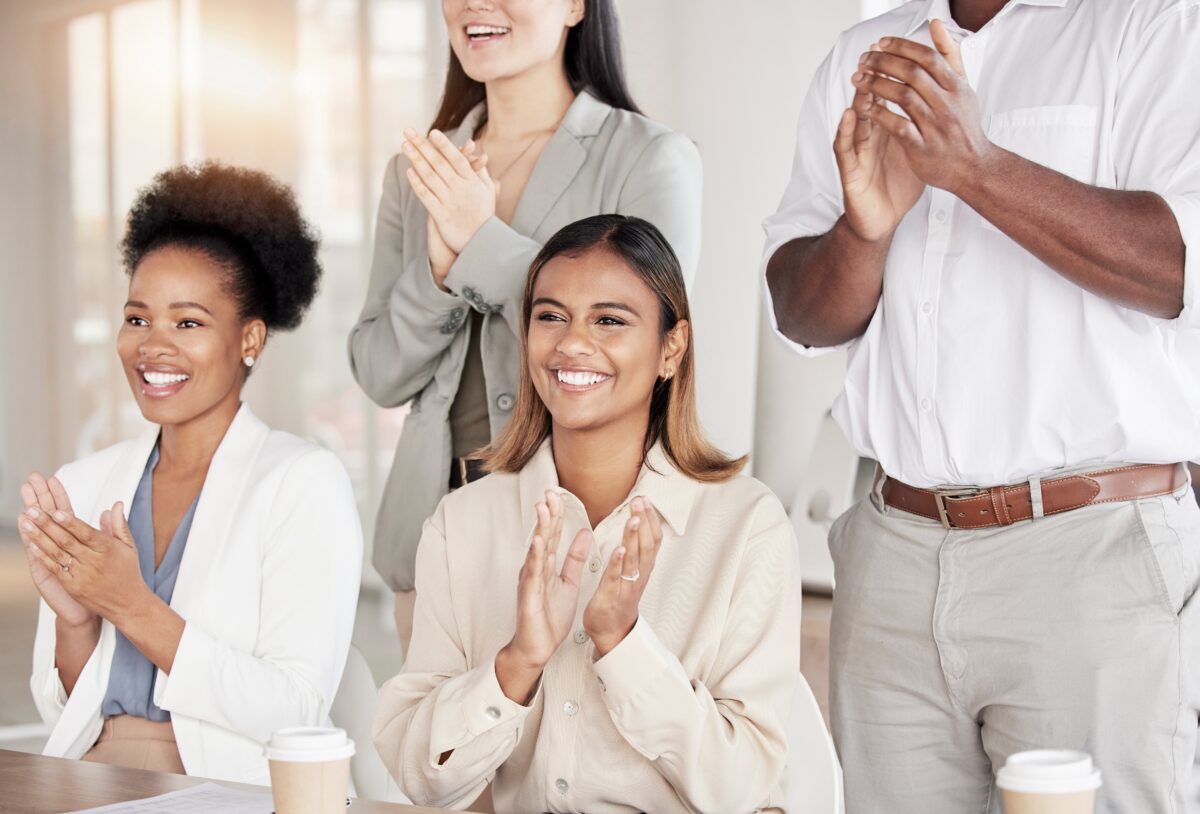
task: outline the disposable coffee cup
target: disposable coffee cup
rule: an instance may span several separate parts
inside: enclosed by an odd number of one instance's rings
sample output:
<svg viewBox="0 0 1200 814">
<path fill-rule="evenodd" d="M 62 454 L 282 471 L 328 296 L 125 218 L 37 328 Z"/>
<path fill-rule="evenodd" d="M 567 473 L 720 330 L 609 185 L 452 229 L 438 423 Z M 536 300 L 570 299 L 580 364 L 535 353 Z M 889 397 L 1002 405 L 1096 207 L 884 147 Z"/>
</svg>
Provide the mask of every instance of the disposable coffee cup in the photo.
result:
<svg viewBox="0 0 1200 814">
<path fill-rule="evenodd" d="M 351 755 L 355 754 L 355 746 L 342 729 L 319 727 L 299 727 L 279 730 L 273 734 L 264 751 L 268 761 L 276 814 L 344 814 L 346 807 Z"/>
<path fill-rule="evenodd" d="M 1091 756 L 1084 752 L 1063 750 L 1036 750 L 1012 754 L 998 773 L 996 783 L 1000 791 L 1004 814 L 1094 814 L 1096 791 L 1101 785 L 1101 773 L 1094 765 Z"/>
</svg>

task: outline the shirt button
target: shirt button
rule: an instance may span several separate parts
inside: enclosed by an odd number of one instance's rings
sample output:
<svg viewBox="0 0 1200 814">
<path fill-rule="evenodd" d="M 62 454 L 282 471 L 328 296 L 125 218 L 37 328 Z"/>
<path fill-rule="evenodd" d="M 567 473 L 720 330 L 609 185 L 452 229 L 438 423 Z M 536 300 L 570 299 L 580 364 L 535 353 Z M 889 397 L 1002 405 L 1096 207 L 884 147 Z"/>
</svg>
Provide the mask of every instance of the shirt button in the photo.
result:
<svg viewBox="0 0 1200 814">
<path fill-rule="evenodd" d="M 565 795 L 569 790 L 569 785 L 565 779 L 560 778 L 555 781 L 555 787 L 557 791 L 561 794 Z"/>
<path fill-rule="evenodd" d="M 498 721 L 501 716 L 499 709 L 490 705 L 484 711 L 487 718 L 493 721 Z"/>
<path fill-rule="evenodd" d="M 597 557 L 595 557 L 589 561 L 588 567 L 590 572 L 595 573 L 600 570 L 602 565 L 601 560 Z"/>
<path fill-rule="evenodd" d="M 921 308 L 922 312 L 926 314 L 930 314 L 933 310 L 933 306 L 931 302 L 927 301 L 922 304 Z"/>
<path fill-rule="evenodd" d="M 573 717 L 578 713 L 580 708 L 578 702 L 571 700 L 569 700 L 564 703 L 563 708 L 564 713 L 569 717 Z"/>
<path fill-rule="evenodd" d="M 937 210 L 934 215 L 935 220 L 939 223 L 945 223 L 947 219 L 947 213 L 943 210 Z"/>
<path fill-rule="evenodd" d="M 582 629 L 576 631 L 574 635 L 574 641 L 578 644 L 583 644 L 588 640 L 588 636 L 584 630 Z"/>
<path fill-rule="evenodd" d="M 930 399 L 925 398 L 921 400 L 920 405 L 922 411 L 928 412 L 931 408 L 932 405 Z"/>
<path fill-rule="evenodd" d="M 514 404 L 514 400 L 512 396 L 506 393 L 498 396 L 496 402 L 498 408 L 503 411 L 511 410 Z"/>
</svg>

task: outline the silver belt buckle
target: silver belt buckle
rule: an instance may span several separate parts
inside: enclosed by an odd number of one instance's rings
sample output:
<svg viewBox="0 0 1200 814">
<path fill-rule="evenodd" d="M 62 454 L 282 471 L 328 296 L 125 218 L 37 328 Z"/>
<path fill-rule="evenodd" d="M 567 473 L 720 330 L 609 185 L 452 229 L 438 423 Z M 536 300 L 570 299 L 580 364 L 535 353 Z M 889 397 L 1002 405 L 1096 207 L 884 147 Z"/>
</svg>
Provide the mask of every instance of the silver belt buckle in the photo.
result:
<svg viewBox="0 0 1200 814">
<path fill-rule="evenodd" d="M 939 515 L 940 520 L 944 528 L 948 529 L 952 528 L 944 499 L 951 498 L 973 497 L 987 493 L 988 489 L 970 488 L 959 488 L 957 489 L 940 489 L 932 490 Z"/>
</svg>

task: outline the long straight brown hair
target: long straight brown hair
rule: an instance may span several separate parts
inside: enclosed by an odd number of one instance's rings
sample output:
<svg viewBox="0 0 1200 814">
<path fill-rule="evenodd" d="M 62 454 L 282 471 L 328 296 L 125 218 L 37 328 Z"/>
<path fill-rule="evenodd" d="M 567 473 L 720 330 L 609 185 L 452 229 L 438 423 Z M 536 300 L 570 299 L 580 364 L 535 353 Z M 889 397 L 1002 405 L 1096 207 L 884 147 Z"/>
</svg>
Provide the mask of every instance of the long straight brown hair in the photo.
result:
<svg viewBox="0 0 1200 814">
<path fill-rule="evenodd" d="M 540 272 L 550 260 L 560 256 L 577 257 L 600 247 L 619 257 L 657 295 L 660 306 L 660 337 L 663 341 L 680 320 L 692 321 L 683 277 L 676 254 L 656 227 L 640 218 L 609 214 L 589 217 L 566 226 L 549 239 L 535 259 L 528 274 L 521 305 L 520 378 L 513 416 L 502 435 L 480 454 L 488 471 L 516 472 L 522 469 L 533 457 L 551 432 L 551 415 L 536 390 L 528 367 L 528 338 L 534 288 Z M 695 407 L 694 334 L 684 351 L 677 373 L 669 379 L 656 381 L 651 398 L 649 422 L 644 443 L 643 456 L 658 442 L 676 469 L 697 481 L 718 482 L 730 479 L 744 467 L 747 457 L 732 459 L 713 446 L 703 434 Z"/>
<path fill-rule="evenodd" d="M 640 113 L 630 94 L 624 73 L 618 19 L 613 0 L 586 0 L 584 18 L 568 31 L 563 58 L 568 81 L 574 93 L 587 91 L 601 101 L 615 108 Z M 454 52 L 451 48 L 442 100 L 430 129 L 448 131 L 457 128 L 471 111 L 486 98 L 485 85 L 468 77 Z"/>
</svg>

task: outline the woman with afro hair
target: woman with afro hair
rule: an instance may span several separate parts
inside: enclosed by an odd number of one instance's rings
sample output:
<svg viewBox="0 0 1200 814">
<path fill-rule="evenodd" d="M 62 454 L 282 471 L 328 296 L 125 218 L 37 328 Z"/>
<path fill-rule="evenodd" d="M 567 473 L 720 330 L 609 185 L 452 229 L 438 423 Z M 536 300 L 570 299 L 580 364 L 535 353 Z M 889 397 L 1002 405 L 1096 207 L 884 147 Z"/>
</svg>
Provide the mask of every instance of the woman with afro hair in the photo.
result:
<svg viewBox="0 0 1200 814">
<path fill-rule="evenodd" d="M 326 724 L 350 644 L 361 566 L 361 531 L 348 475 L 334 454 L 262 423 L 241 400 L 243 388 L 272 333 L 297 327 L 316 292 L 320 274 L 316 242 L 289 189 L 261 173 L 212 163 L 166 170 L 141 192 L 130 213 L 123 251 L 130 284 L 116 349 L 137 405 L 151 426 L 142 436 L 65 465 L 50 479 L 33 472 L 21 491 L 26 507 L 18 522 L 31 574 L 42 599 L 35 646 L 32 692 L 51 733 L 44 754 L 259 784 L 270 783 L 262 746 L 275 729 Z"/>
</svg>

